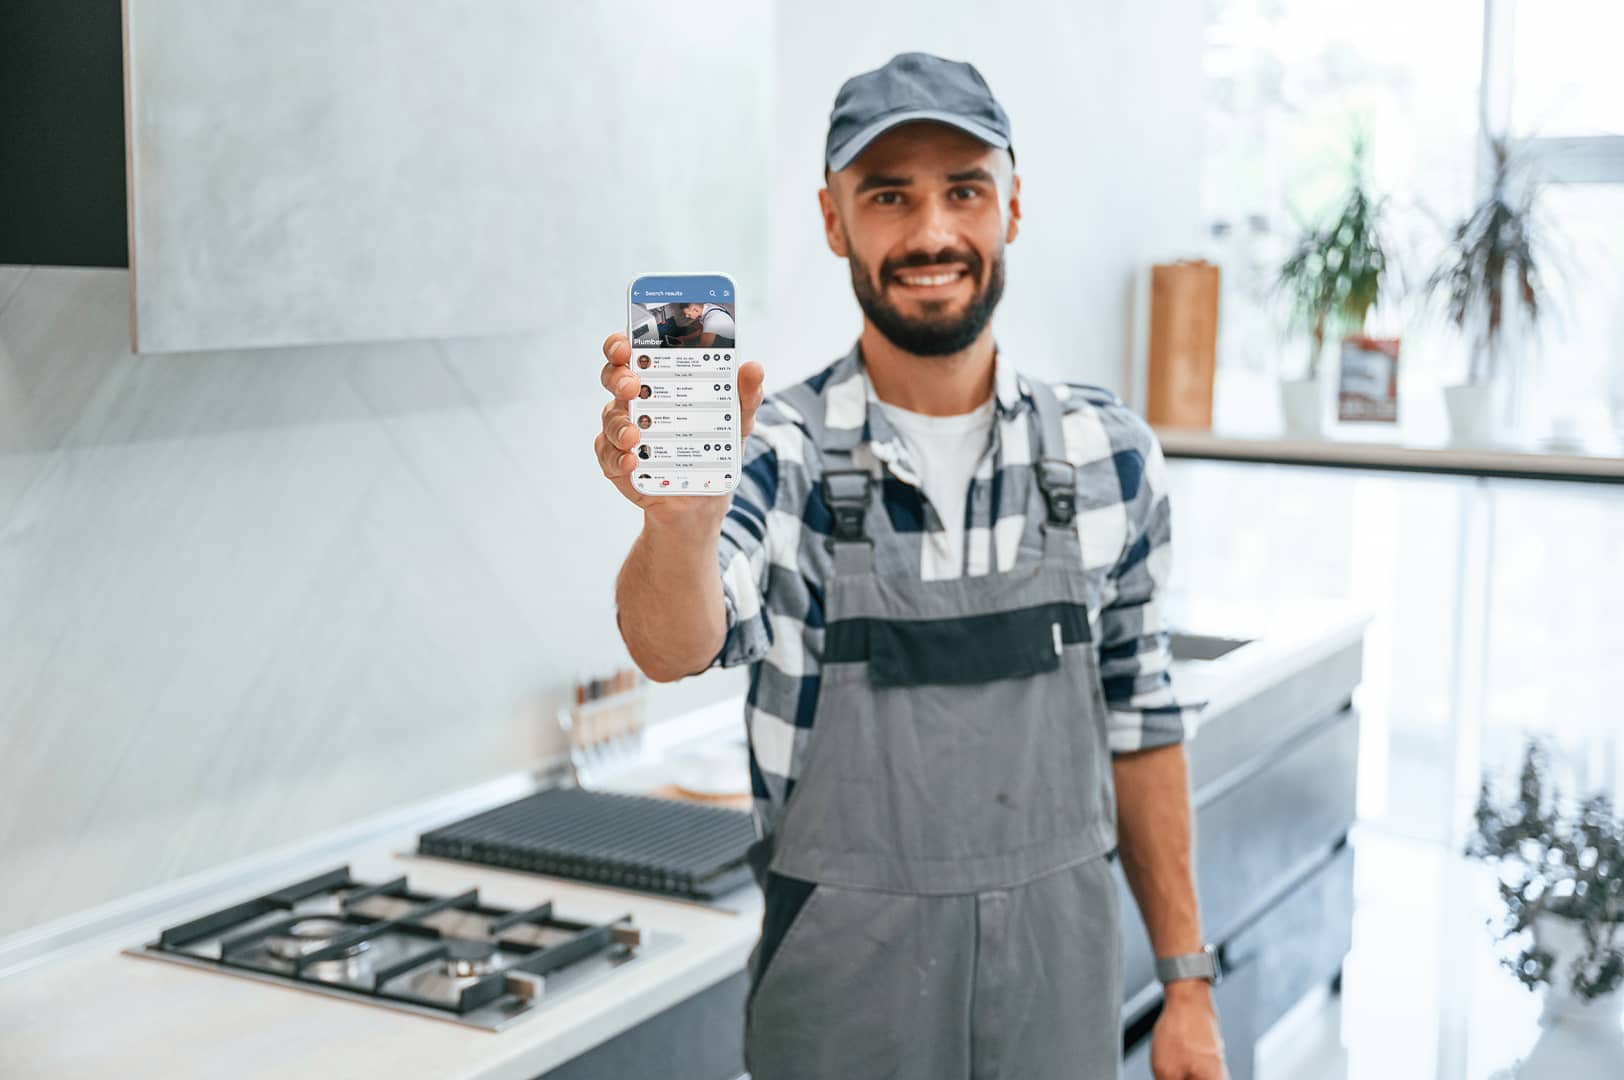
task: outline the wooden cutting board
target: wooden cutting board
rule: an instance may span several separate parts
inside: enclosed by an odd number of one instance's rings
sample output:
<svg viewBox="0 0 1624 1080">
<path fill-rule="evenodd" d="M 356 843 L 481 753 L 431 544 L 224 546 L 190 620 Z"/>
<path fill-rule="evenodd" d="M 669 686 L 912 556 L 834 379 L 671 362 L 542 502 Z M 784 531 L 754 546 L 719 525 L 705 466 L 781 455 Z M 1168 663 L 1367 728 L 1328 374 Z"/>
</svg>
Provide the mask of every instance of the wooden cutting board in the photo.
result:
<svg viewBox="0 0 1624 1080">
<path fill-rule="evenodd" d="M 686 791 L 674 784 L 666 784 L 650 790 L 648 794 L 658 797 L 745 810 L 752 809 L 752 798 L 748 793 L 722 796 L 708 796 Z"/>
<path fill-rule="evenodd" d="M 1211 427 L 1215 376 L 1220 278 L 1219 267 L 1202 261 L 1186 261 L 1152 267 L 1145 418 L 1152 424 L 1205 430 Z"/>
</svg>

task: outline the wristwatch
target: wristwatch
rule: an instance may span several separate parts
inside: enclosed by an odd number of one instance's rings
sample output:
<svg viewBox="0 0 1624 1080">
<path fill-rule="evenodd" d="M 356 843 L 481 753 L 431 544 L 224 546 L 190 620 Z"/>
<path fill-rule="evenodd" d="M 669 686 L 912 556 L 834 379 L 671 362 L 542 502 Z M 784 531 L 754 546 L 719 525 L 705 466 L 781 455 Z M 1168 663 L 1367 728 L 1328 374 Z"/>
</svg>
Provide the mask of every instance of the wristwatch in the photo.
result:
<svg viewBox="0 0 1624 1080">
<path fill-rule="evenodd" d="M 1222 978 L 1216 947 L 1209 943 L 1204 945 L 1201 952 L 1159 958 L 1155 959 L 1155 969 L 1158 980 L 1163 984 L 1180 979 L 1201 978 L 1213 986 L 1219 985 Z"/>
</svg>

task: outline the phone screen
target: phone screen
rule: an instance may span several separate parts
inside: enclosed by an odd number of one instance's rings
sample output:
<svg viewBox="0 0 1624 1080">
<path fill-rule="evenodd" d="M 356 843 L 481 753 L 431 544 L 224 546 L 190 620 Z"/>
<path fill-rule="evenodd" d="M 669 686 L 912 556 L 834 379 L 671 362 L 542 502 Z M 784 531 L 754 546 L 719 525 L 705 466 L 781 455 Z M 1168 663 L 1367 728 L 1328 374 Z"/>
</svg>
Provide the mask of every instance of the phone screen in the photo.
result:
<svg viewBox="0 0 1624 1080">
<path fill-rule="evenodd" d="M 639 380 L 639 395 L 630 402 L 629 415 L 641 430 L 632 484 L 645 494 L 726 494 L 736 485 L 742 454 L 737 373 L 737 290 L 726 274 L 647 274 L 634 279 L 629 288 L 628 337 L 632 347 L 631 367 Z"/>
</svg>

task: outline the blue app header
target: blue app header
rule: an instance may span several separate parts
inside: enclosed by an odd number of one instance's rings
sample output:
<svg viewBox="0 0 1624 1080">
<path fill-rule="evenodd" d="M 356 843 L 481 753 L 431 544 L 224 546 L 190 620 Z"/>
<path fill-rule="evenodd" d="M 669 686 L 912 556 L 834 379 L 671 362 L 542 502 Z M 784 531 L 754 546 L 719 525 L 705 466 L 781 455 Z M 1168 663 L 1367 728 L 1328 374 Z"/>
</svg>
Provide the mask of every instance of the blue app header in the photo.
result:
<svg viewBox="0 0 1624 1080">
<path fill-rule="evenodd" d="M 647 304 L 711 302 L 731 305 L 736 302 L 731 281 L 725 277 L 713 275 L 642 276 L 633 282 L 631 300 L 636 303 Z"/>
</svg>

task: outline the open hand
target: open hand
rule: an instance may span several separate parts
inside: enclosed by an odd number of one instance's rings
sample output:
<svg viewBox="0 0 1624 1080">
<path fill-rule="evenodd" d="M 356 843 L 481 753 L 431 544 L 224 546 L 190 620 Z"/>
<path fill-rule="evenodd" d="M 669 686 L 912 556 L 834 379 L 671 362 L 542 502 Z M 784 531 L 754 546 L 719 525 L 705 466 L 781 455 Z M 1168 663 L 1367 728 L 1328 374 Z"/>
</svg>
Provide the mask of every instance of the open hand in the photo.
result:
<svg viewBox="0 0 1624 1080">
<path fill-rule="evenodd" d="M 630 502 L 657 518 L 675 520 L 694 516 L 719 518 L 725 512 L 730 500 L 712 495 L 649 495 L 636 490 L 631 476 L 641 462 L 634 450 L 640 441 L 641 432 L 629 416 L 629 402 L 638 396 L 642 382 L 630 365 L 632 349 L 625 333 L 614 333 L 606 339 L 602 348 L 605 359 L 599 381 L 613 395 L 602 411 L 602 430 L 595 438 L 595 452 L 602 472 Z M 740 401 L 741 442 L 749 437 L 756 412 L 762 401 L 763 368 L 758 362 L 740 364 L 736 379 Z"/>
</svg>

